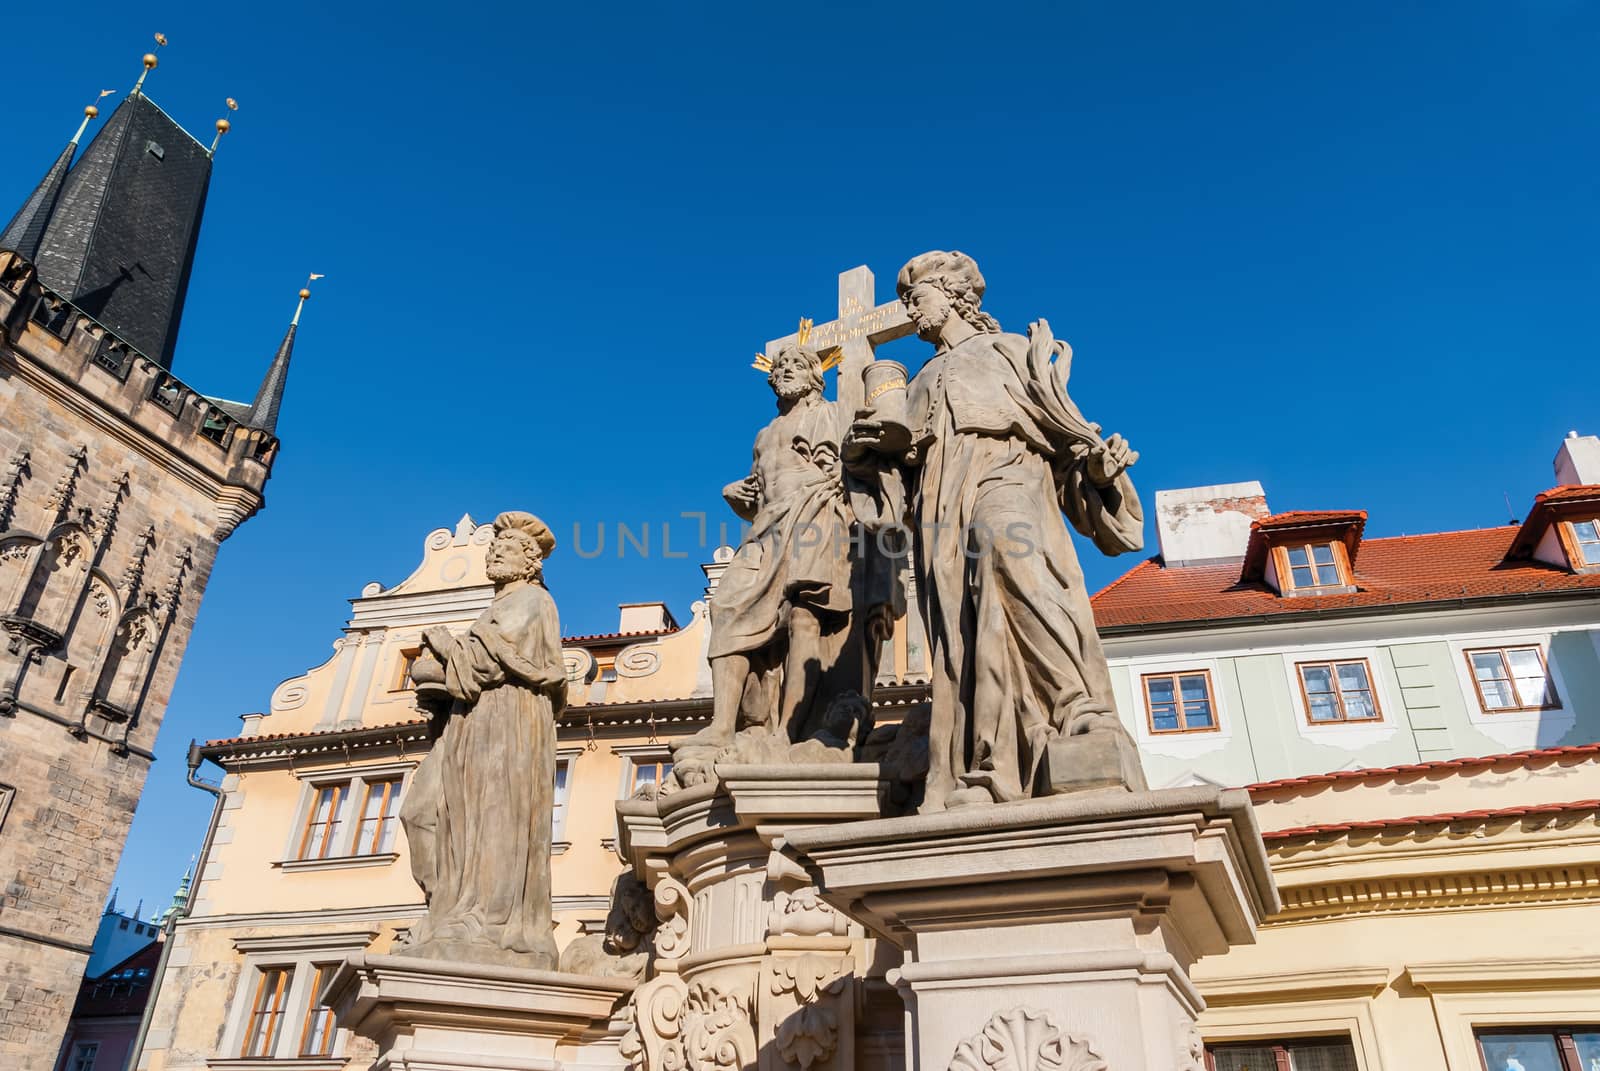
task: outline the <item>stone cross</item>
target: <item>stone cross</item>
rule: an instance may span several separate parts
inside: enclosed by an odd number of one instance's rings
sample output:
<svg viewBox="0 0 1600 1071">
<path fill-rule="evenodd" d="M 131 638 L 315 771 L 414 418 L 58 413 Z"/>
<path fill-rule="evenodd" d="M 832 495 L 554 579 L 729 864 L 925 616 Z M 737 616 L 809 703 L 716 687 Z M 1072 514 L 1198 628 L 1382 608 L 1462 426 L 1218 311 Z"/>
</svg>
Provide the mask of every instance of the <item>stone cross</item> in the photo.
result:
<svg viewBox="0 0 1600 1071">
<path fill-rule="evenodd" d="M 812 327 L 807 346 L 825 356 L 834 349 L 842 350 L 843 358 L 838 370 L 837 396 L 847 416 L 864 406 L 863 371 L 874 359 L 874 349 L 883 343 L 912 334 L 914 330 L 904 306 L 897 298 L 880 305 L 875 303 L 875 285 L 873 273 L 863 264 L 838 276 L 838 316 L 836 320 Z M 767 342 L 763 353 L 770 359 L 775 358 L 781 346 L 797 337 L 792 334 Z"/>
</svg>

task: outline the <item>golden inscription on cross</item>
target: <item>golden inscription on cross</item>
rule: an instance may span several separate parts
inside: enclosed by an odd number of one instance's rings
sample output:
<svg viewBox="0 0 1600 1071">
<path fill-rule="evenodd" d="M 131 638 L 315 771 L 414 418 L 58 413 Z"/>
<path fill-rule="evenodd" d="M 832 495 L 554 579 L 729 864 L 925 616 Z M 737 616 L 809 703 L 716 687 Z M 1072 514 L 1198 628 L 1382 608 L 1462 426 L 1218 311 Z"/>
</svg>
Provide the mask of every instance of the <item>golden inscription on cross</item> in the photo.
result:
<svg viewBox="0 0 1600 1071">
<path fill-rule="evenodd" d="M 837 396 L 847 414 L 862 407 L 864 400 L 863 371 L 874 359 L 874 349 L 883 343 L 912 334 L 914 330 L 902 303 L 897 299 L 876 305 L 874 274 L 863 264 L 838 276 L 838 319 L 811 327 L 807 345 L 825 356 L 833 349 L 842 350 L 843 358 L 838 371 Z M 764 352 L 768 359 L 775 358 L 782 345 L 795 339 L 797 335 L 792 334 L 767 342 Z"/>
</svg>

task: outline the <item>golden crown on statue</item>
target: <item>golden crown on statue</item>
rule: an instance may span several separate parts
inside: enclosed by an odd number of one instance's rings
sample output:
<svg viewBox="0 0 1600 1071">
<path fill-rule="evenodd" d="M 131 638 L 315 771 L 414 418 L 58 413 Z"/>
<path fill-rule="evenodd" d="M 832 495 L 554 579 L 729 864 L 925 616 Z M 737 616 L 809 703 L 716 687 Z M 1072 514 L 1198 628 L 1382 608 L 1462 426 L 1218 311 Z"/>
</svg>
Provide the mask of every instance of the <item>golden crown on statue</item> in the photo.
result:
<svg viewBox="0 0 1600 1071">
<path fill-rule="evenodd" d="M 821 369 L 824 373 L 840 364 L 843 357 L 842 348 L 834 347 L 825 353 L 821 353 Z M 813 325 L 812 318 L 801 318 L 798 323 L 796 338 L 797 344 L 802 347 L 807 345 Z M 753 361 L 751 367 L 763 373 L 770 373 L 772 369 L 772 360 L 763 353 L 757 352 Z"/>
</svg>

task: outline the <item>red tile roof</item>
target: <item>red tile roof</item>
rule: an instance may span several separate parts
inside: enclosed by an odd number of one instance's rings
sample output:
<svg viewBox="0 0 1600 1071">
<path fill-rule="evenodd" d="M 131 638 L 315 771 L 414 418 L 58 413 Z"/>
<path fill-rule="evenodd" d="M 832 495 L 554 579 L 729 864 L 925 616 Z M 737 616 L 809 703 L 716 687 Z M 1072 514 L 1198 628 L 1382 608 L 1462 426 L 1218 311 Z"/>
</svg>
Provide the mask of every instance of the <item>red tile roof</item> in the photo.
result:
<svg viewBox="0 0 1600 1071">
<path fill-rule="evenodd" d="M 1487 529 L 1365 539 L 1354 572 L 1356 593 L 1281 598 L 1262 582 L 1242 582 L 1237 562 L 1166 569 L 1157 558 L 1145 561 L 1092 597 L 1096 620 L 1102 631 L 1285 615 L 1370 610 L 1453 602 L 1458 600 L 1522 597 L 1589 591 L 1600 595 L 1600 574 L 1578 575 L 1539 562 L 1503 560 L 1518 530 L 1510 525 Z"/>
<path fill-rule="evenodd" d="M 401 729 L 424 726 L 430 722 L 428 718 L 418 718 L 382 724 L 319 730 L 311 730 L 207 740 L 203 747 L 208 749 L 243 744 L 255 744 L 294 740 L 314 740 L 320 737 L 358 733 L 380 733 L 384 730 Z"/>
<path fill-rule="evenodd" d="M 1302 510 L 1278 513 L 1252 521 L 1251 529 L 1273 530 L 1280 529 L 1345 523 L 1356 524 L 1364 524 L 1367 519 L 1366 511 L 1336 510 L 1306 511 Z"/>
<path fill-rule="evenodd" d="M 1600 798 L 1562 803 L 1534 804 L 1490 810 L 1475 810 L 1460 812 L 1304 826 L 1264 832 L 1262 838 L 1269 841 L 1348 833 L 1410 828 L 1426 825 L 1444 825 L 1465 822 L 1477 823 L 1534 816 L 1576 813 L 1600 808 Z"/>
<path fill-rule="evenodd" d="M 1284 789 L 1296 789 L 1338 782 L 1396 779 L 1439 771 L 1478 770 L 1507 765 L 1526 766 L 1567 757 L 1600 757 L 1600 742 L 1587 744 L 1536 749 L 1477 757 L 1467 757 L 1385 767 L 1345 770 L 1259 782 L 1244 787 L 1253 796 L 1267 796 Z"/>
</svg>

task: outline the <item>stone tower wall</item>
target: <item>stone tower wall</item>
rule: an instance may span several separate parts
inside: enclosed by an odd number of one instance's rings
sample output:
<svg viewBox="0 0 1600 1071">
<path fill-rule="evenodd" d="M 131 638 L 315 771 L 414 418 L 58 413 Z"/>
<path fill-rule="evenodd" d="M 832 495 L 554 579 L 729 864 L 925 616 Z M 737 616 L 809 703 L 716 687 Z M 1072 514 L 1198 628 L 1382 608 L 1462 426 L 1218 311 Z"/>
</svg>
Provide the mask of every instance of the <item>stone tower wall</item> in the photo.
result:
<svg viewBox="0 0 1600 1071">
<path fill-rule="evenodd" d="M 53 1066 L 106 897 L 151 763 L 153 746 L 219 543 L 260 506 L 277 440 L 238 425 L 211 403 L 38 285 L 30 264 L 0 252 L 0 794 L 0 1067 L 47 1071 Z"/>
</svg>

